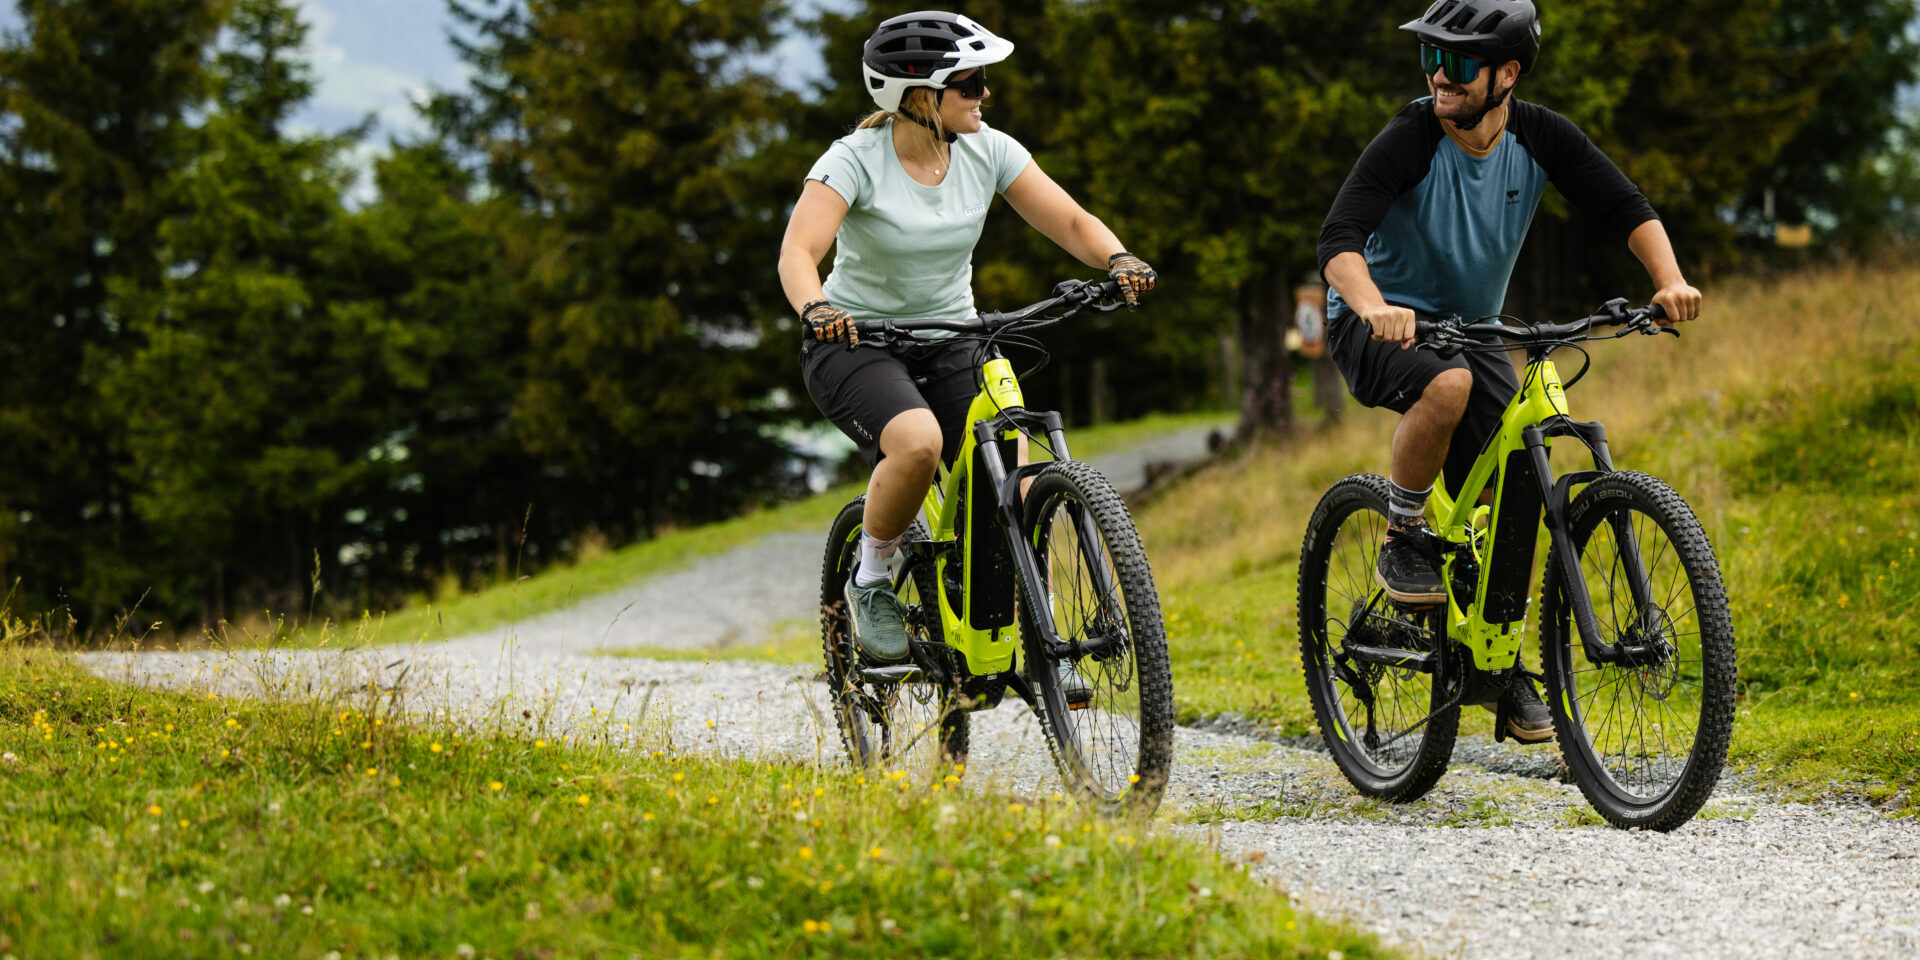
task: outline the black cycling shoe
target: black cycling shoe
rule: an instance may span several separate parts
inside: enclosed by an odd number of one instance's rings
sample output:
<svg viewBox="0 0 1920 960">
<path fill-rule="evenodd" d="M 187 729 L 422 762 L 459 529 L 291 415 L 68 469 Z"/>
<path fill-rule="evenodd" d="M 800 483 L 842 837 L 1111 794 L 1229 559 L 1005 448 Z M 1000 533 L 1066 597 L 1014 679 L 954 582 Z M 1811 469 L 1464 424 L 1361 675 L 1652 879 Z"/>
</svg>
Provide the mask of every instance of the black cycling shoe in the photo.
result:
<svg viewBox="0 0 1920 960">
<path fill-rule="evenodd" d="M 1446 598 L 1445 586 L 1430 548 L 1423 541 L 1427 534 L 1423 523 L 1404 529 L 1390 528 L 1376 564 L 1375 579 L 1393 601 L 1404 604 L 1425 605 L 1444 603 Z"/>
<path fill-rule="evenodd" d="M 1534 743 L 1552 741 L 1555 735 L 1550 711 L 1537 694 L 1531 679 L 1524 673 L 1516 671 L 1509 681 L 1509 686 L 1499 703 L 1483 703 L 1483 707 L 1506 717 L 1506 735 L 1523 742 Z"/>
</svg>

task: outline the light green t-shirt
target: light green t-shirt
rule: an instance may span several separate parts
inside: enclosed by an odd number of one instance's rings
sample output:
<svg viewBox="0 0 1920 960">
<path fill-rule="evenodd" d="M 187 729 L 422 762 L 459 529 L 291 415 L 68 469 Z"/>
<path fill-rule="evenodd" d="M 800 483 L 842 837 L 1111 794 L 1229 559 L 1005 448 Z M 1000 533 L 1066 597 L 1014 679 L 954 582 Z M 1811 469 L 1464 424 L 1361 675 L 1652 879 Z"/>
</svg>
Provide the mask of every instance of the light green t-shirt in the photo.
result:
<svg viewBox="0 0 1920 960">
<path fill-rule="evenodd" d="M 1004 191 L 1025 169 L 1031 154 L 1010 136 L 984 126 L 978 132 L 960 135 L 950 149 L 951 165 L 941 185 L 930 187 L 911 178 L 897 157 L 889 126 L 860 129 L 834 142 L 806 175 L 837 191 L 850 207 L 836 235 L 836 251 L 832 271 L 823 284 L 825 299 L 858 319 L 964 319 L 976 316 L 971 287 L 971 257 L 993 196 Z"/>
</svg>

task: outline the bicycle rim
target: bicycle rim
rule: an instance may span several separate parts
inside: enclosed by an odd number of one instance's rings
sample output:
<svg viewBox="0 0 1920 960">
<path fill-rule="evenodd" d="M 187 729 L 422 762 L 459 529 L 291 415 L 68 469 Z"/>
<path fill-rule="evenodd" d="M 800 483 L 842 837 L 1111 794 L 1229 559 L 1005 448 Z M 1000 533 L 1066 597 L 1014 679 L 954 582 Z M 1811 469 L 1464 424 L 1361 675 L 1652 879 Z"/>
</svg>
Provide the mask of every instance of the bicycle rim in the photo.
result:
<svg viewBox="0 0 1920 960">
<path fill-rule="evenodd" d="M 1058 638 L 1087 652 L 1072 659 L 1072 668 L 1091 690 L 1091 697 L 1078 709 L 1068 704 L 1057 662 L 1031 657 L 1027 668 L 1043 705 L 1042 717 L 1066 780 L 1098 801 L 1147 808 L 1157 805 L 1171 757 L 1172 723 L 1170 670 L 1157 598 L 1146 559 L 1126 511 L 1107 483 L 1083 464 L 1062 465 L 1040 476 L 1029 494 L 1026 526 L 1049 591 L 1047 598 L 1023 605 L 1046 616 Z M 1028 624 L 1029 652 L 1037 648 L 1038 636 Z"/>
<path fill-rule="evenodd" d="M 1614 475 L 1590 486 L 1573 512 L 1570 530 L 1602 642 L 1633 653 L 1621 662 L 1596 663 L 1589 659 L 1556 576 L 1542 637 L 1551 644 L 1554 707 L 1570 735 L 1563 747 L 1595 806 L 1614 823 L 1670 829 L 1689 818 L 1706 799 L 1724 761 L 1731 724 L 1734 670 L 1731 624 L 1716 561 L 1695 517 L 1666 485 L 1647 475 Z"/>
<path fill-rule="evenodd" d="M 1458 709 L 1437 710 L 1445 701 L 1444 688 L 1446 643 L 1436 617 L 1407 613 L 1389 602 L 1373 577 L 1387 525 L 1384 480 L 1371 476 L 1345 479 L 1324 497 L 1308 530 L 1302 556 L 1299 605 L 1303 669 L 1327 746 L 1350 781 L 1367 794 L 1400 802 L 1422 796 L 1443 773 L 1457 729 Z M 1363 646 L 1411 651 L 1429 657 L 1429 668 L 1384 665 L 1355 658 L 1349 648 Z"/>
<path fill-rule="evenodd" d="M 850 760 L 856 765 L 943 775 L 949 765 L 964 764 L 969 732 L 968 714 L 956 708 L 952 691 L 932 683 L 874 683 L 859 678 L 844 595 L 845 581 L 857 557 L 859 501 L 847 506 L 829 539 L 828 560 L 823 575 L 821 619 L 831 710 Z M 931 574 L 917 568 L 909 571 L 897 593 L 906 609 L 909 635 L 914 641 L 941 643 L 937 611 L 922 602 L 923 592 L 931 604 Z M 907 539 L 924 539 L 924 529 L 916 522 L 907 533 Z"/>
</svg>

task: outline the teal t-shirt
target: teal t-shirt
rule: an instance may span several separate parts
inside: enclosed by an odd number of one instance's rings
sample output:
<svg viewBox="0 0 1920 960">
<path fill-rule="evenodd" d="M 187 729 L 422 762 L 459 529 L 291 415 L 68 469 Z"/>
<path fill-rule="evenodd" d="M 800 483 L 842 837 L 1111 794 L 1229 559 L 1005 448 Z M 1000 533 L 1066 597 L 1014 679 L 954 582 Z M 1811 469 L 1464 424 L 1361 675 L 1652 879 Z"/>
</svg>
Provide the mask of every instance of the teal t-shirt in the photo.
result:
<svg viewBox="0 0 1920 960">
<path fill-rule="evenodd" d="M 976 133 L 960 135 L 952 146 L 950 167 L 940 186 L 928 186 L 911 178 L 897 157 L 890 127 L 883 125 L 856 131 L 832 143 L 806 176 L 836 190 L 850 207 L 838 231 L 833 267 L 823 286 L 825 298 L 857 319 L 964 319 L 976 316 L 971 287 L 971 258 L 992 199 L 1018 177 L 1030 160 L 1030 153 L 1013 138 L 984 126 Z"/>
</svg>

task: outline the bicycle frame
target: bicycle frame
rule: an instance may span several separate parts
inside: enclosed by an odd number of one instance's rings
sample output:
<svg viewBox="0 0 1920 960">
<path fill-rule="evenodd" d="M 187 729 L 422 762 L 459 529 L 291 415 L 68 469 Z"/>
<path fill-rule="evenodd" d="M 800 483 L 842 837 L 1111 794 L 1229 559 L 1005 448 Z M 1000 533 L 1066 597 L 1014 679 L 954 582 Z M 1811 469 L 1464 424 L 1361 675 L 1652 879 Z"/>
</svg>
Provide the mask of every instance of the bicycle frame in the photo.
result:
<svg viewBox="0 0 1920 960">
<path fill-rule="evenodd" d="M 1600 640 L 1590 601 L 1567 530 L 1566 510 L 1572 485 L 1590 482 L 1613 469 L 1603 426 L 1572 419 L 1557 368 L 1544 351 L 1530 356 L 1521 385 L 1465 480 L 1458 501 L 1448 496 L 1444 484 L 1436 484 L 1431 502 L 1438 535 L 1457 546 L 1446 557 L 1442 579 L 1449 585 L 1446 615 L 1449 635 L 1469 649 L 1475 666 L 1482 671 L 1506 670 L 1517 665 L 1531 593 L 1536 534 L 1544 510 L 1547 528 L 1569 570 L 1564 579 L 1589 657 L 1598 663 L 1618 660 L 1619 652 Z M 1592 452 L 1595 469 L 1571 472 L 1556 479 L 1549 462 L 1551 438 L 1570 435 L 1582 439 Z M 1462 562 L 1477 566 L 1470 612 L 1463 609 L 1455 583 Z M 1637 597 L 1645 588 L 1645 571 L 1626 571 Z M 1490 482 L 1495 486 L 1491 509 L 1478 503 Z M 1484 537 L 1477 535 L 1481 516 L 1489 519 Z M 1637 567 L 1637 551 L 1627 551 L 1630 565 Z"/>
<path fill-rule="evenodd" d="M 1023 506 L 1021 481 L 1047 467 L 1047 463 L 1016 465 L 1011 443 L 1022 429 L 1044 431 L 1056 460 L 1070 460 L 1063 424 L 1058 413 L 1026 411 L 1018 382 L 1009 360 L 993 355 L 980 366 L 981 389 L 968 408 L 969 425 L 950 469 L 941 466 L 923 504 L 929 532 L 929 549 L 935 566 L 936 606 L 947 645 L 962 655 L 966 673 L 978 677 L 1010 671 L 1018 644 L 1010 591 L 1016 578 L 1028 585 L 1044 583 L 1036 556 L 1018 534 Z M 967 555 L 961 557 L 962 609 L 954 610 L 944 587 L 957 539 Z M 1031 616 L 1050 655 L 1059 655 L 1070 649 L 1055 633 L 1050 616 Z"/>
</svg>

